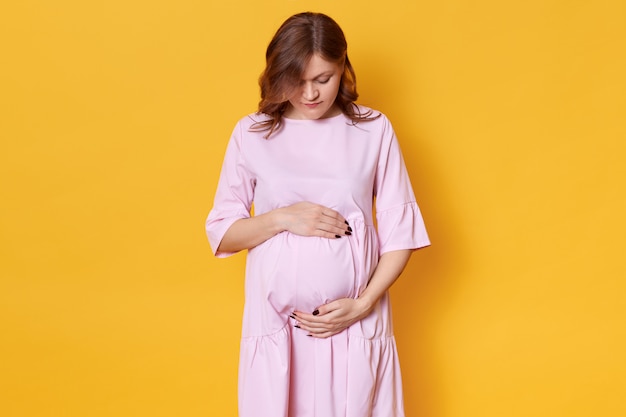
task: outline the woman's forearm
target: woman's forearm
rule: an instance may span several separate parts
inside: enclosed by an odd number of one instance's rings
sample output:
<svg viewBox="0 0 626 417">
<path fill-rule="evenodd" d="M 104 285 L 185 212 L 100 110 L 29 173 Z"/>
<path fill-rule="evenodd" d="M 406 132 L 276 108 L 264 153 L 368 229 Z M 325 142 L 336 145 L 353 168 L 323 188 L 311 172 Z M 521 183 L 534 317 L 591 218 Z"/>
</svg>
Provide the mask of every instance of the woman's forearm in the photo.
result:
<svg viewBox="0 0 626 417">
<path fill-rule="evenodd" d="M 392 285 L 400 275 L 406 266 L 413 251 L 411 250 L 398 250 L 384 253 L 380 258 L 377 266 L 365 290 L 359 295 L 358 299 L 364 302 L 367 310 L 370 310 L 382 296 Z"/>
<path fill-rule="evenodd" d="M 262 243 L 283 231 L 287 231 L 302 236 L 314 236 L 334 239 L 351 233 L 351 229 L 344 217 L 336 211 L 324 206 L 308 202 L 299 202 L 286 207 L 278 208 L 257 216 L 238 220 L 232 224 L 223 237 L 218 249 L 222 252 L 235 252 L 245 249 L 250 249 Z"/>
<path fill-rule="evenodd" d="M 264 242 L 284 230 L 277 220 L 277 214 L 274 210 L 264 214 L 248 218 L 238 220 L 232 224 L 223 237 L 217 251 L 234 253 L 246 249 L 250 249 Z"/>
</svg>

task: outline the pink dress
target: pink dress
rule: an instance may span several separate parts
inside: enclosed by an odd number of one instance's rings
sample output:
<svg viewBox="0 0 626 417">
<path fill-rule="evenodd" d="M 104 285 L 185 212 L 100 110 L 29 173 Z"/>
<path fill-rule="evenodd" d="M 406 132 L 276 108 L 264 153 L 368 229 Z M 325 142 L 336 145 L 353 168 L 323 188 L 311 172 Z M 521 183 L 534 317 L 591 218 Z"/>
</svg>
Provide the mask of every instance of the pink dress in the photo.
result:
<svg viewBox="0 0 626 417">
<path fill-rule="evenodd" d="M 384 115 L 375 120 L 354 125 L 343 115 L 321 120 L 303 120 L 283 119 L 283 127 L 268 139 L 262 138 L 267 132 L 252 132 L 248 129 L 265 115 L 254 114 L 239 120 L 228 145 L 214 203 L 206 224 L 207 236 L 216 256 L 225 257 L 232 253 L 216 252 L 224 233 L 236 220 L 249 217 L 252 204 L 257 215 L 304 200 L 320 204 L 340 212 L 348 221 L 353 231 L 352 235 L 336 239 L 305 237 L 283 232 L 248 251 L 247 257 L 243 322 L 239 369 L 239 416 L 247 417 L 404 417 L 400 370 L 393 331 L 388 293 L 384 295 L 370 315 L 338 334 L 326 339 L 307 337 L 307 333 L 294 327 L 289 315 L 296 310 L 311 312 L 321 305 L 340 298 L 358 296 L 366 286 L 381 254 L 388 251 L 417 248 L 430 245 L 392 126 Z M 375 198 L 377 228 L 374 223 L 373 208 Z"/>
</svg>

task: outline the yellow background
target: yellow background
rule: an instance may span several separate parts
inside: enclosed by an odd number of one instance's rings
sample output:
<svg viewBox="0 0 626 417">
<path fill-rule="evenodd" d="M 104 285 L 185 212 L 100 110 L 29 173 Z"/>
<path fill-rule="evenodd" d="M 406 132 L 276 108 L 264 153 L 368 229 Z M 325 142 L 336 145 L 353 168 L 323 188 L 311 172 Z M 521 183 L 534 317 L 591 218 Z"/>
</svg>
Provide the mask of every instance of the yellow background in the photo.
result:
<svg viewBox="0 0 626 417">
<path fill-rule="evenodd" d="M 418 252 L 392 293 L 409 417 L 626 416 L 626 322 L 625 299 L 626 173 L 626 3 L 620 0 L 442 1 L 307 1 L 19 0 L 0 5 L 0 415 L 8 417 L 235 416 L 238 345 L 241 318 L 244 253 L 227 260 L 212 259 L 202 226 L 210 208 L 226 143 L 236 119 L 256 109 L 265 46 L 280 23 L 294 12 L 312 10 L 330 13 L 346 31 L 363 103 L 384 111 L 395 125 L 434 246 Z"/>
</svg>

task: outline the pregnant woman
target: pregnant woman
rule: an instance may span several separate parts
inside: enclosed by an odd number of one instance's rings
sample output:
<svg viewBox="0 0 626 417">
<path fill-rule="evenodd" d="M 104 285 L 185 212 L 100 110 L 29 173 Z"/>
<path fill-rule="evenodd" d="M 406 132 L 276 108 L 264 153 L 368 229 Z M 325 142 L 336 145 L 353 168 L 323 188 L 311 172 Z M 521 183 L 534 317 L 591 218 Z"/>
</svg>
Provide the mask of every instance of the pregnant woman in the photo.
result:
<svg viewBox="0 0 626 417">
<path fill-rule="evenodd" d="M 239 416 L 245 417 L 404 417 L 400 371 L 392 325 L 388 290 L 401 273 L 414 249 L 430 245 L 392 126 L 382 113 L 356 104 L 356 77 L 347 55 L 347 44 L 342 30 L 332 18 L 318 13 L 301 13 L 286 20 L 272 39 L 266 51 L 266 67 L 260 79 L 261 97 L 258 111 L 239 120 L 228 144 L 213 206 L 206 223 L 207 236 L 215 255 L 222 258 L 247 248 L 244 314 L 239 367 Z"/>
</svg>

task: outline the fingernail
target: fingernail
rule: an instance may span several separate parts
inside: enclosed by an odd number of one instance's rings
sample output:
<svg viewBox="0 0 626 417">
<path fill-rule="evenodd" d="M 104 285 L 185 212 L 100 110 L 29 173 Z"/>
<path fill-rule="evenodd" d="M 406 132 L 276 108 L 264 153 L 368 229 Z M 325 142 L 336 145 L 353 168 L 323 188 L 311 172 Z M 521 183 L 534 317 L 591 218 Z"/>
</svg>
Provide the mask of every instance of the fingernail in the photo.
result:
<svg viewBox="0 0 626 417">
<path fill-rule="evenodd" d="M 349 222 L 348 224 L 347 220 L 343 221 L 345 222 L 345 224 L 349 226 Z"/>
<path fill-rule="evenodd" d="M 292 313 L 289 317 L 295 320 L 296 318 Z"/>
<path fill-rule="evenodd" d="M 312 334 L 307 334 L 308 337 L 312 337 Z"/>
<path fill-rule="evenodd" d="M 341 238 L 341 236 L 339 235 L 335 235 L 336 238 Z"/>
<path fill-rule="evenodd" d="M 345 234 L 346 235 L 350 236 L 351 234 L 351 232 L 350 231 L 346 231 Z"/>
<path fill-rule="evenodd" d="M 315 316 L 317 316 L 319 314 L 319 310 L 317 309 L 315 310 L 311 313 Z"/>
<path fill-rule="evenodd" d="M 348 227 L 348 231 L 351 232 L 353 231 L 351 227 L 349 225 Z"/>
<path fill-rule="evenodd" d="M 299 325 L 295 325 L 294 327 L 300 329 L 300 326 Z"/>
</svg>

